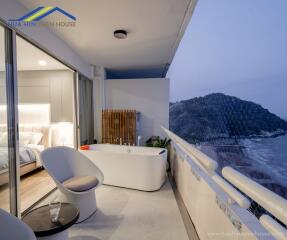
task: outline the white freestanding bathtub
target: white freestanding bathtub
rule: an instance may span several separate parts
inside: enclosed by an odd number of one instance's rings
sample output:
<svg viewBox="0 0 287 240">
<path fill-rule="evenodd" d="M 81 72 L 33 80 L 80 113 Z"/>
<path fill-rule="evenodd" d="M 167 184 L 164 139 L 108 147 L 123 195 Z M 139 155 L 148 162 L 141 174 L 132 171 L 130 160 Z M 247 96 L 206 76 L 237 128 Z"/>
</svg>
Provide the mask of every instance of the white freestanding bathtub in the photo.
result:
<svg viewBox="0 0 287 240">
<path fill-rule="evenodd" d="M 162 148 L 141 147 L 106 144 L 97 144 L 91 145 L 89 150 L 79 150 L 90 159 L 100 168 L 104 175 L 104 184 L 140 190 L 147 191 L 154 191 L 160 189 L 164 182 L 166 177 L 167 150 Z"/>
</svg>

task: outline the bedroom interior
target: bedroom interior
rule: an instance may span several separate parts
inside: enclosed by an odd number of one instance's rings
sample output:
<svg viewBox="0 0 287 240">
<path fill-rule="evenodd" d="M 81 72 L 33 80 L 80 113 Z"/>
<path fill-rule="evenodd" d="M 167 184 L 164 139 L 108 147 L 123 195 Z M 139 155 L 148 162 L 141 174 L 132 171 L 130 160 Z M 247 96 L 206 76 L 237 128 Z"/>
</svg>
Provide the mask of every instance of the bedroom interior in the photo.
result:
<svg viewBox="0 0 287 240">
<path fill-rule="evenodd" d="M 39 157 L 41 152 L 48 147 L 59 146 L 67 146 L 72 148 L 75 146 L 74 133 L 75 114 L 74 77 L 74 72 L 66 66 L 22 38 L 18 36 L 16 37 L 17 48 L 18 86 L 17 84 L 18 98 L 19 142 L 20 182 L 20 204 L 21 212 L 25 211 L 55 188 L 55 184 L 43 168 Z M 8 163 L 7 134 L 7 116 L 6 95 L 1 93 L 0 100 L 0 207 L 9 211 L 9 188 L 8 184 L 9 180 Z M 3 67 L 1 70 L 1 89 L 4 90 L 5 82 L 5 74 Z"/>
</svg>

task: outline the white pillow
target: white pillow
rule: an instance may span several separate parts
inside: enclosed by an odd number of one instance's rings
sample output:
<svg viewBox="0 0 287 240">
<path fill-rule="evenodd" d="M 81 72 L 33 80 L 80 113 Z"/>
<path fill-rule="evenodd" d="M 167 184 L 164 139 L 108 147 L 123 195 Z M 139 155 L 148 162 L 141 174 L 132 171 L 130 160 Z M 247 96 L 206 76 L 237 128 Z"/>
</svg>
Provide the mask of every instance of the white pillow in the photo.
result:
<svg viewBox="0 0 287 240">
<path fill-rule="evenodd" d="M 33 144 L 38 145 L 42 139 L 43 135 L 43 134 L 39 132 L 33 133 L 35 132 L 19 132 L 19 145 L 21 146 L 25 146 L 29 144 Z M 7 132 L 0 132 L 0 146 L 3 147 L 8 146 L 7 137 Z"/>
<path fill-rule="evenodd" d="M 19 132 L 19 145 L 21 146 L 25 146 L 30 143 L 30 142 L 32 138 L 33 133 L 31 132 Z"/>
<path fill-rule="evenodd" d="M 0 146 L 3 147 L 7 147 L 8 145 L 8 139 L 7 132 L 1 132 L 0 135 Z"/>
<path fill-rule="evenodd" d="M 36 133 L 32 133 L 32 136 L 30 140 L 29 144 L 33 144 L 37 145 L 41 142 L 43 135 L 43 133 L 37 132 Z"/>
</svg>

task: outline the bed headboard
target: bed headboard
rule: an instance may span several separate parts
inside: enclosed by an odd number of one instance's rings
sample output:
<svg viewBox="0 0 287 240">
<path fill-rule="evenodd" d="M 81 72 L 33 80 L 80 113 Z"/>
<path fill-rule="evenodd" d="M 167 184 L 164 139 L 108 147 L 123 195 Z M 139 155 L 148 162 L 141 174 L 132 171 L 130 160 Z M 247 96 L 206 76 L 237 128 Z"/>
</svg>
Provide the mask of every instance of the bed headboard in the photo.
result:
<svg viewBox="0 0 287 240">
<path fill-rule="evenodd" d="M 29 125 L 21 124 L 23 125 L 19 125 L 19 132 L 27 132 L 42 133 L 43 135 L 43 136 L 40 143 L 38 144 L 45 146 L 43 147 L 47 148 L 52 146 L 51 139 L 51 127 L 48 125 L 38 125 L 40 124 L 34 125 Z M 4 124 L 0 124 L 0 132 L 7 132 L 7 126 Z"/>
<path fill-rule="evenodd" d="M 50 115 L 50 104 L 18 104 L 19 126 L 19 132 L 38 132 L 43 134 L 42 141 L 38 144 L 44 145 L 45 148 L 51 147 L 51 138 Z M 6 105 L 0 105 L 0 132 L 7 132 L 7 127 L 6 122 L 7 114 Z"/>
<path fill-rule="evenodd" d="M 19 122 L 19 132 L 27 132 L 42 133 L 43 135 L 40 145 L 44 145 L 45 148 L 56 146 L 66 145 L 74 145 L 74 138 L 73 133 L 74 131 L 72 122 L 52 123 L 50 121 L 50 104 L 18 104 Z M 0 132 L 7 132 L 6 120 L 7 114 L 5 105 L 0 105 Z"/>
<path fill-rule="evenodd" d="M 50 125 L 51 120 L 50 111 L 50 104 L 19 104 L 18 107 L 18 116 L 20 124 L 27 125 L 25 124 L 32 125 Z M 6 124 L 7 112 L 7 106 L 5 105 L 0 105 L 0 124 Z"/>
</svg>

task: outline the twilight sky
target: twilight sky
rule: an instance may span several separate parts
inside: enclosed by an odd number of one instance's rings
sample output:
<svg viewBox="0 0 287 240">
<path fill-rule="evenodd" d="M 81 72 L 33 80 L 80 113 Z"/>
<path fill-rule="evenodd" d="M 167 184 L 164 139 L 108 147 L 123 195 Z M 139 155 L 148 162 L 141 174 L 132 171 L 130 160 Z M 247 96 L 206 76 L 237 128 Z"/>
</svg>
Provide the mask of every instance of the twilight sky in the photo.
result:
<svg viewBox="0 0 287 240">
<path fill-rule="evenodd" d="M 199 0 L 192 18 L 167 75 L 171 80 L 171 101 L 177 101 L 216 92 L 220 92 L 258 103 L 272 112 L 287 119 L 287 0 Z"/>
</svg>

